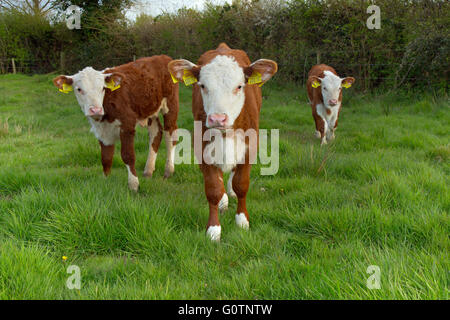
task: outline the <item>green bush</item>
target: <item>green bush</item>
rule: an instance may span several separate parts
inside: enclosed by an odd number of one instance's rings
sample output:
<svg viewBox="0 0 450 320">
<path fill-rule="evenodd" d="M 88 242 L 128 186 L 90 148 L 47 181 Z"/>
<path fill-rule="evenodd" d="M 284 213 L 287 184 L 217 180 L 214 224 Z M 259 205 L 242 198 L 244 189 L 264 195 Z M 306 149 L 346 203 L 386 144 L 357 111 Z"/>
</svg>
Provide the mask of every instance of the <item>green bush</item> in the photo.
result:
<svg viewBox="0 0 450 320">
<path fill-rule="evenodd" d="M 450 5 L 448 1 L 376 0 L 381 12 L 381 29 L 371 31 L 365 26 L 369 15 L 366 11 L 372 1 L 332 0 L 252 0 L 235 0 L 232 4 L 216 5 L 208 4 L 204 10 L 181 9 L 175 13 L 167 13 L 154 17 L 142 15 L 133 22 L 127 21 L 119 11 L 93 7 L 82 14 L 82 30 L 68 30 L 63 23 L 51 23 L 40 18 L 24 17 L 17 14 L 0 14 L 0 25 L 7 26 L 0 31 L 1 39 L 0 59 L 16 58 L 20 65 L 28 66 L 20 71 L 31 73 L 47 72 L 59 69 L 72 73 L 88 65 L 99 69 L 131 61 L 135 57 L 167 54 L 175 58 L 181 57 L 195 61 L 204 51 L 214 48 L 221 42 L 226 42 L 232 47 L 246 50 L 251 59 L 266 58 L 277 60 L 279 67 L 278 80 L 305 83 L 309 68 L 319 62 L 331 65 L 342 75 L 351 75 L 357 79 L 356 87 L 365 90 L 381 87 L 395 88 L 399 86 L 440 89 L 446 93 L 448 89 L 448 69 Z M 63 56 L 61 65 L 61 51 Z"/>
</svg>

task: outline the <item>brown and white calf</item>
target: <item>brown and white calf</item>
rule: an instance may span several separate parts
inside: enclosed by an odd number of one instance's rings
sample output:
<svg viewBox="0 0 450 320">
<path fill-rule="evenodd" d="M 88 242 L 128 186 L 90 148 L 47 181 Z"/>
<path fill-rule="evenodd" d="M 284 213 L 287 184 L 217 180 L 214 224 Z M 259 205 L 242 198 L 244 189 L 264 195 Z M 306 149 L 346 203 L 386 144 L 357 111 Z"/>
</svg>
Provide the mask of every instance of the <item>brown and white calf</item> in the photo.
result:
<svg viewBox="0 0 450 320">
<path fill-rule="evenodd" d="M 321 144 L 325 144 L 336 137 L 334 133 L 337 127 L 339 114 L 342 102 L 342 87 L 348 88 L 354 83 L 355 79 L 352 77 L 340 78 L 333 68 L 324 64 L 320 64 L 312 67 L 308 74 L 307 87 L 308 96 L 312 109 L 312 114 L 315 121 L 316 129 L 316 136 L 321 139 Z"/>
<path fill-rule="evenodd" d="M 177 117 L 179 109 L 178 84 L 174 84 L 168 71 L 167 65 L 173 59 L 164 55 L 142 58 L 130 63 L 99 71 L 88 67 L 71 76 L 60 75 L 52 81 L 61 91 L 66 93 L 73 90 L 83 113 L 88 119 L 91 125 L 91 130 L 98 140 L 101 147 L 101 160 L 105 176 L 109 175 L 112 165 L 115 141 L 121 140 L 121 156 L 128 171 L 128 184 L 130 189 L 137 191 L 139 183 L 135 167 L 135 161 L 134 140 L 136 124 L 147 126 L 150 140 L 148 157 L 143 176 L 150 177 L 155 169 L 155 161 L 164 130 L 167 152 L 167 158 L 164 177 L 168 177 L 174 172 L 174 144 L 170 139 L 173 131 L 177 129 Z M 164 117 L 164 129 L 161 124 L 159 118 L 160 112 Z"/>
<path fill-rule="evenodd" d="M 222 43 L 217 49 L 208 51 L 201 56 L 196 64 L 186 60 L 175 60 L 169 63 L 170 73 L 180 82 L 184 76 L 194 78 L 196 82 L 193 87 L 192 108 L 194 120 L 202 122 L 202 137 L 207 129 L 216 128 L 215 140 L 203 141 L 201 153 L 195 152 L 197 158 L 215 158 L 211 161 L 201 161 L 200 168 L 203 174 L 206 196 L 209 203 L 209 219 L 207 225 L 207 234 L 211 240 L 220 241 L 221 229 L 218 212 L 226 209 L 228 205 L 228 198 L 224 185 L 223 172 L 231 172 L 227 185 L 228 195 L 237 197 L 238 204 L 235 218 L 238 226 L 248 230 L 249 224 L 249 216 L 246 206 L 246 196 L 249 186 L 251 164 L 249 152 L 249 137 L 242 134 L 253 130 L 257 135 L 259 126 L 259 115 L 262 102 L 262 92 L 259 86 L 270 79 L 277 71 L 277 65 L 274 61 L 262 59 L 252 63 L 244 51 L 230 49 L 227 45 Z M 223 161 L 217 161 L 217 157 L 211 157 L 213 143 L 224 145 L 222 157 Z M 260 77 L 255 84 L 250 84 L 248 80 L 253 77 L 254 80 L 256 74 Z M 251 149 L 255 152 L 257 147 L 257 139 L 255 144 Z"/>
</svg>

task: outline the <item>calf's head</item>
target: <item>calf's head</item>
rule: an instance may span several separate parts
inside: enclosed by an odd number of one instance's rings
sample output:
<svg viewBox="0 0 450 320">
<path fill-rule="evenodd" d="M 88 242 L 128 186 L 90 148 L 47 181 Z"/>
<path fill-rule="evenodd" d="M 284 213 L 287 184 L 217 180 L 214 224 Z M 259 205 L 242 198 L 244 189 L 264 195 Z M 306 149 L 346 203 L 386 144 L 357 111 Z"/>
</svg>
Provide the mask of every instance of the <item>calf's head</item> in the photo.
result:
<svg viewBox="0 0 450 320">
<path fill-rule="evenodd" d="M 253 83 L 261 85 L 270 79 L 277 71 L 277 65 L 273 60 L 261 59 L 245 67 L 240 66 L 234 57 L 225 55 L 218 55 L 208 63 L 200 66 L 184 59 L 171 61 L 168 66 L 169 71 L 176 80 L 181 81 L 185 81 L 185 84 L 194 83 L 199 87 L 202 97 L 204 110 L 206 114 L 206 126 L 209 128 L 217 128 L 222 129 L 231 128 L 242 110 L 245 100 L 245 87 Z M 253 81 L 248 80 L 256 78 L 259 80 Z"/>
<path fill-rule="evenodd" d="M 99 119 L 104 115 L 103 101 L 106 89 L 113 90 L 120 88 L 120 84 L 125 76 L 120 73 L 104 73 L 101 71 L 97 71 L 90 67 L 87 67 L 72 76 L 61 75 L 53 79 L 54 85 L 62 92 L 67 93 L 73 90 L 83 113 L 88 117 Z"/>
<path fill-rule="evenodd" d="M 315 76 L 310 76 L 312 87 L 316 88 L 320 86 L 323 99 L 325 105 L 331 107 L 338 106 L 341 100 L 342 96 L 342 87 L 349 88 L 356 80 L 352 77 L 341 78 L 333 73 L 329 71 L 324 71 L 324 77 L 322 78 Z"/>
</svg>

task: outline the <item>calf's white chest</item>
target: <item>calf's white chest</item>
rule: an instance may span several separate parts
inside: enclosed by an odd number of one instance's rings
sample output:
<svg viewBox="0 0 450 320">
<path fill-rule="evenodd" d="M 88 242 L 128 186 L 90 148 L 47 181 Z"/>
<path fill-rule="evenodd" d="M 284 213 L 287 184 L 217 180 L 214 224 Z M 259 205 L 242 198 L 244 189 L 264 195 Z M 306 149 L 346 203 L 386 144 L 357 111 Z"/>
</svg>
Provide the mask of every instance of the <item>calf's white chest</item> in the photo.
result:
<svg viewBox="0 0 450 320">
<path fill-rule="evenodd" d="M 91 131 L 96 137 L 99 140 L 105 145 L 111 145 L 115 143 L 120 137 L 120 128 L 121 122 L 117 119 L 111 123 L 106 121 L 96 121 L 89 119 L 91 126 Z"/>
<path fill-rule="evenodd" d="M 321 103 L 316 105 L 316 109 L 317 113 L 326 123 L 326 128 L 334 128 L 335 123 L 337 118 L 340 106 L 340 103 L 334 107 L 328 108 L 331 112 L 327 113 L 327 108 Z"/>
<path fill-rule="evenodd" d="M 216 135 L 213 141 L 206 145 L 203 151 L 203 159 L 205 163 L 214 165 L 222 170 L 222 172 L 229 172 L 239 164 L 245 163 L 245 158 L 248 146 L 245 142 L 245 138 L 243 134 L 236 133 L 228 134 L 226 136 L 220 135 Z"/>
</svg>

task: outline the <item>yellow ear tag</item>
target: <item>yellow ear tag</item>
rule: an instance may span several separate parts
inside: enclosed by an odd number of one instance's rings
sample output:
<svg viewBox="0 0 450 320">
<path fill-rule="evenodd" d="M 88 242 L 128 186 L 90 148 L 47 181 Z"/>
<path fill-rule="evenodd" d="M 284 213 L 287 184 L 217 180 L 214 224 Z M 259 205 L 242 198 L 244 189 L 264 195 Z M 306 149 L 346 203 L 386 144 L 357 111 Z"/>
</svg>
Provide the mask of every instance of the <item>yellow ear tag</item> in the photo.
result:
<svg viewBox="0 0 450 320">
<path fill-rule="evenodd" d="M 59 91 L 67 94 L 68 93 L 71 91 L 73 91 L 73 89 L 72 85 L 69 85 L 65 83 L 63 83 L 62 87 L 64 88 L 60 89 L 59 90 Z"/>
<path fill-rule="evenodd" d="M 116 86 L 114 82 L 114 80 L 109 81 L 111 82 L 106 83 L 106 87 L 110 89 L 112 91 L 116 90 L 120 88 L 120 84 Z"/>
<path fill-rule="evenodd" d="M 252 74 L 248 79 L 248 83 L 249 85 L 256 84 L 260 84 L 261 87 L 263 85 L 261 75 L 259 72 L 255 71 L 254 70 Z"/>
<path fill-rule="evenodd" d="M 345 88 L 347 88 L 351 87 L 351 83 L 345 82 L 341 85 Z"/>
<path fill-rule="evenodd" d="M 320 83 L 316 80 L 315 79 L 312 83 L 312 87 L 315 88 L 319 87 L 320 85 Z"/>
<path fill-rule="evenodd" d="M 177 79 L 170 73 L 173 83 L 178 83 L 179 82 L 178 79 Z"/>
<path fill-rule="evenodd" d="M 188 86 L 192 84 L 197 82 L 198 81 L 196 77 L 192 74 L 192 72 L 188 70 L 184 70 L 183 75 L 183 80 L 186 86 Z"/>
</svg>

